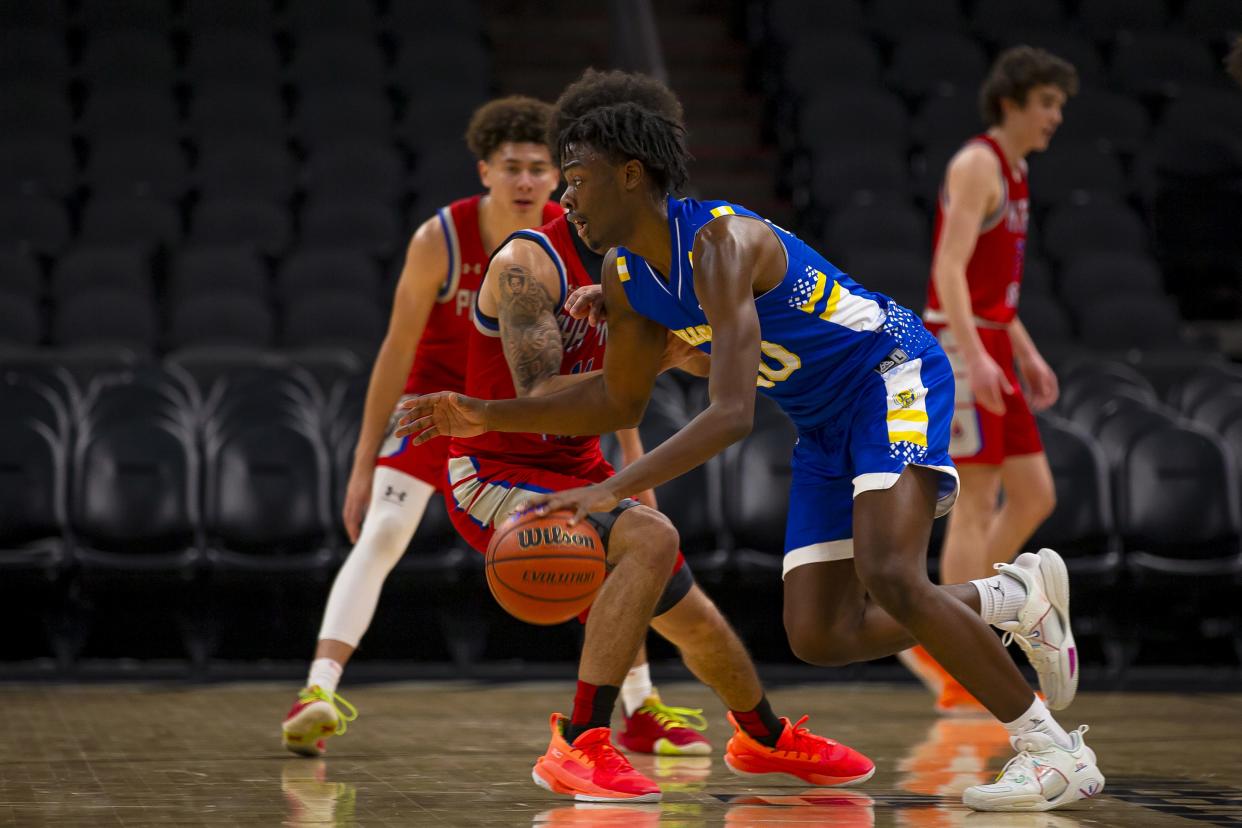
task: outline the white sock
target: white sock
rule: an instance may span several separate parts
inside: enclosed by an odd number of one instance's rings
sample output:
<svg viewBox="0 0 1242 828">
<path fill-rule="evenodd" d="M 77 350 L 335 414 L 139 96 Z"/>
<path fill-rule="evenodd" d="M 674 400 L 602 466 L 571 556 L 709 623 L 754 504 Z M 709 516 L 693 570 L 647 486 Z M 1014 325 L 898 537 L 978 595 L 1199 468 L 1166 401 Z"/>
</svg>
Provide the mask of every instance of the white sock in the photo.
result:
<svg viewBox="0 0 1242 828">
<path fill-rule="evenodd" d="M 1066 731 L 1057 723 L 1043 701 L 1036 695 L 1032 704 L 1026 712 L 1012 722 L 1003 723 L 1012 741 L 1014 737 L 1033 732 L 1038 732 L 1050 736 L 1060 747 L 1067 748 L 1071 747 L 1071 741 Z"/>
<path fill-rule="evenodd" d="M 335 693 L 343 671 L 343 666 L 333 659 L 325 658 L 319 658 L 312 661 L 306 685 L 307 687 L 318 686 L 328 693 Z"/>
<path fill-rule="evenodd" d="M 979 593 L 981 605 L 980 614 L 984 621 L 993 625 L 1004 622 L 1016 620 L 1021 609 L 1025 604 L 1028 594 L 1025 585 L 1017 578 L 1004 573 L 1000 573 L 992 577 L 971 581 Z"/>
<path fill-rule="evenodd" d="M 337 575 L 330 592 L 318 638 L 337 640 L 356 648 L 368 628 L 376 609 L 384 581 L 406 550 L 415 532 L 434 489 L 431 485 L 391 468 L 381 466 L 376 469 L 373 479 L 372 496 L 359 538 Z"/>
<path fill-rule="evenodd" d="M 643 705 L 646 700 L 655 693 L 650 676 L 649 666 L 646 662 L 629 671 L 620 689 L 621 700 L 625 714 L 628 716 Z"/>
</svg>

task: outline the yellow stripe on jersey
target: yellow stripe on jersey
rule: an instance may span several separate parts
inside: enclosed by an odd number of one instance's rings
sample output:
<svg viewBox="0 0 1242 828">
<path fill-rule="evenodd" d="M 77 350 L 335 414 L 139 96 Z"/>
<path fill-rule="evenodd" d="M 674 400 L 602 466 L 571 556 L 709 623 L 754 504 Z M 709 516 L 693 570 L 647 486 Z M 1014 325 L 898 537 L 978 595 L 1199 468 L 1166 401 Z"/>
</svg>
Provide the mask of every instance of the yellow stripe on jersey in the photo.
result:
<svg viewBox="0 0 1242 828">
<path fill-rule="evenodd" d="M 914 423 L 925 423 L 929 422 L 927 412 L 910 408 L 905 410 L 892 410 L 887 413 L 887 418 L 888 422 L 899 421 Z"/>
<path fill-rule="evenodd" d="M 616 264 L 619 280 L 623 282 L 629 281 L 630 277 L 626 260 L 624 256 L 619 256 L 616 260 Z"/>
<path fill-rule="evenodd" d="M 927 442 L 926 435 L 919 432 L 890 431 L 889 436 L 890 442 L 909 442 L 920 446 L 927 447 Z"/>
<path fill-rule="evenodd" d="M 713 217 L 721 217 L 727 215 L 734 215 L 735 211 L 731 206 L 725 205 L 710 209 L 710 212 Z"/>
<path fill-rule="evenodd" d="M 816 270 L 816 284 L 811 294 L 806 302 L 799 306 L 799 310 L 809 314 L 813 312 L 815 307 L 822 298 L 827 280 L 827 276 Z"/>
<path fill-rule="evenodd" d="M 834 280 L 832 289 L 829 296 L 825 309 L 819 316 L 826 321 L 830 321 L 840 302 L 843 291 L 841 284 Z"/>
</svg>

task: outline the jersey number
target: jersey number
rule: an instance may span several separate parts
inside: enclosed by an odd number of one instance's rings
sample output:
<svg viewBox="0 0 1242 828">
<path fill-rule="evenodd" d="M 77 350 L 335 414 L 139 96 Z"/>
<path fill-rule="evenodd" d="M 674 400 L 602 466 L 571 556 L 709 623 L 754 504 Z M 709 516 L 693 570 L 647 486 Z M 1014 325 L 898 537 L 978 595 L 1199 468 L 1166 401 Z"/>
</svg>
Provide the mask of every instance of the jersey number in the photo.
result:
<svg viewBox="0 0 1242 828">
<path fill-rule="evenodd" d="M 775 383 L 786 379 L 801 366 L 800 358 L 780 345 L 772 342 L 762 341 L 761 346 L 762 355 L 755 384 L 759 387 L 769 388 L 774 387 Z"/>
</svg>

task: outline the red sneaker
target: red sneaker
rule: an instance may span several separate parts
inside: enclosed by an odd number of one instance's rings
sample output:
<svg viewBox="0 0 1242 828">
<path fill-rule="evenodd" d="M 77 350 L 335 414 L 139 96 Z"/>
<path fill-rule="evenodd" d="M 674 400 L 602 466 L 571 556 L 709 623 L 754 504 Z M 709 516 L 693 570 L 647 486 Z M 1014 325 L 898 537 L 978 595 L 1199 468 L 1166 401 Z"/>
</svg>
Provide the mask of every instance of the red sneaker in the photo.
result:
<svg viewBox="0 0 1242 828">
<path fill-rule="evenodd" d="M 756 775 L 781 774 L 791 776 L 805 783 L 820 786 L 840 786 L 860 783 L 870 778 L 875 772 L 875 764 L 862 754 L 833 740 L 813 734 L 801 726 L 810 717 L 804 716 L 792 725 L 785 717 L 781 717 L 784 729 L 775 748 L 770 748 L 757 741 L 741 728 L 730 713 L 728 717 L 736 731 L 727 746 L 725 761 L 733 772 L 743 776 Z"/>
<path fill-rule="evenodd" d="M 661 800 L 661 792 L 656 784 L 633 768 L 625 756 L 611 744 L 611 728 L 594 728 L 583 733 L 570 745 L 563 736 L 564 715 L 553 713 L 550 719 L 552 737 L 547 752 L 537 760 L 532 771 L 532 779 L 538 786 L 557 793 L 572 795 L 577 801 L 594 802 L 652 802 Z"/>
<path fill-rule="evenodd" d="M 711 753 L 711 745 L 701 732 L 708 726 L 701 709 L 671 707 L 663 704 L 656 694 L 646 699 L 643 705 L 625 718 L 625 728 L 618 740 L 619 744 L 627 750 L 638 753 L 668 755 L 703 755 Z"/>
<path fill-rule="evenodd" d="M 357 718 L 357 710 L 339 695 L 325 691 L 316 685 L 303 689 L 282 724 L 282 741 L 287 750 L 297 754 L 316 758 L 325 752 L 325 740 L 329 737 L 346 733 L 347 723 Z"/>
</svg>

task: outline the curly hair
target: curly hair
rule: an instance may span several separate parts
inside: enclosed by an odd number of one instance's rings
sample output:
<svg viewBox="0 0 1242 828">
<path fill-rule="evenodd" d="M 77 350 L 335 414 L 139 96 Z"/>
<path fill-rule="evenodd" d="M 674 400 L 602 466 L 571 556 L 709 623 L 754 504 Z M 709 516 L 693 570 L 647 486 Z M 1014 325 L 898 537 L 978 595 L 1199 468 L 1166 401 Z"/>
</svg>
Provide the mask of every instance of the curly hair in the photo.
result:
<svg viewBox="0 0 1242 828">
<path fill-rule="evenodd" d="M 682 105 L 673 92 L 664 84 L 652 77 L 635 73 L 587 69 L 581 78 L 566 88 L 556 103 L 550 123 L 549 143 L 554 145 L 560 158 L 570 143 L 586 143 L 617 161 L 636 159 L 642 163 L 658 187 L 665 192 L 678 192 L 688 179 L 687 166 L 691 156 L 686 147 Z"/>
<path fill-rule="evenodd" d="M 1025 106 L 1028 93 L 1036 86 L 1051 84 L 1057 86 L 1069 97 L 1078 92 L 1078 75 L 1072 64 L 1042 49 L 1026 46 L 1016 46 L 1005 51 L 998 56 L 981 88 L 979 102 L 984 122 L 989 126 L 999 125 L 1003 119 L 1002 99 L 1008 99 Z"/>
<path fill-rule="evenodd" d="M 1228 54 L 1225 59 L 1225 65 L 1228 72 L 1238 84 L 1242 85 L 1242 36 L 1238 36 L 1234 41 Z"/>
<path fill-rule="evenodd" d="M 547 144 L 547 127 L 552 110 L 549 104 L 530 97 L 516 95 L 493 100 L 478 108 L 471 117 L 465 135 L 468 148 L 480 160 L 486 161 L 504 142 Z"/>
</svg>

